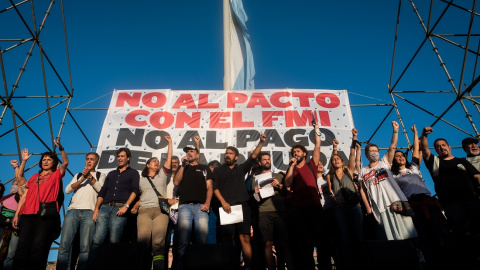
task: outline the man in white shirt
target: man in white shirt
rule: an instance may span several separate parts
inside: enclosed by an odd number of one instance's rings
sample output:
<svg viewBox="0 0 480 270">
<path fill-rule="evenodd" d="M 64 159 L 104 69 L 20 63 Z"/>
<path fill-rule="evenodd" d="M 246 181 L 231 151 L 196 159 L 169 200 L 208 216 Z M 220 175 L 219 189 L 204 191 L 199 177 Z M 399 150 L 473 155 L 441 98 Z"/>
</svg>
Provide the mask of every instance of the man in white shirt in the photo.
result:
<svg viewBox="0 0 480 270">
<path fill-rule="evenodd" d="M 480 171 L 480 149 L 478 144 L 479 140 L 476 138 L 470 137 L 468 137 L 462 140 L 462 147 L 465 152 L 467 155 L 466 160 L 470 162 L 476 169 Z"/>
<path fill-rule="evenodd" d="M 77 268 L 79 270 L 86 269 L 90 247 L 95 227 L 95 223 L 92 218 L 97 198 L 98 193 L 103 185 L 105 180 L 105 174 L 94 171 L 99 161 L 99 154 L 91 152 L 86 155 L 86 160 L 84 170 L 80 173 L 74 176 L 72 180 L 65 190 L 67 194 L 74 192 L 62 227 L 62 231 L 58 254 L 57 265 L 57 270 L 69 269 L 69 265 L 71 254 L 73 240 L 78 230 L 80 230 L 80 253 Z"/>
</svg>

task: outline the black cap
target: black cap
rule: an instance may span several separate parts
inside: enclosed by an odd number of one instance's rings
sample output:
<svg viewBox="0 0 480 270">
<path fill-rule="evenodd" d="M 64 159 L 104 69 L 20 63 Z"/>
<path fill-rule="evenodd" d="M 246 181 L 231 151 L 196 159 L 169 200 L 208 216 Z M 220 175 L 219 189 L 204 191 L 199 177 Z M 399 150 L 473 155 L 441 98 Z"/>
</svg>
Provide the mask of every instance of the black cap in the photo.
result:
<svg viewBox="0 0 480 270">
<path fill-rule="evenodd" d="M 183 150 L 186 154 L 189 150 L 195 150 L 198 154 L 199 152 L 199 150 L 195 147 L 191 146 L 187 146 L 183 148 Z"/>
<path fill-rule="evenodd" d="M 479 142 L 480 141 L 476 138 L 472 137 L 468 137 L 462 140 L 462 148 L 463 148 L 467 145 L 473 143 L 478 144 Z"/>
</svg>

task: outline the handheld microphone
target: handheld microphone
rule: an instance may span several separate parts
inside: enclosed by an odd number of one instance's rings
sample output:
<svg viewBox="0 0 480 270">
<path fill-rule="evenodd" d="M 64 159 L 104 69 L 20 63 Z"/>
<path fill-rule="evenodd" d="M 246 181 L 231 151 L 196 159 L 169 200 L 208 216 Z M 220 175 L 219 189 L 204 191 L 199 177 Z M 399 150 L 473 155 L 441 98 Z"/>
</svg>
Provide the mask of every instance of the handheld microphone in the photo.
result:
<svg viewBox="0 0 480 270">
<path fill-rule="evenodd" d="M 289 162 L 289 166 L 290 166 L 295 162 L 291 161 Z M 298 162 L 298 156 L 294 156 L 295 160 L 296 158 Z"/>
</svg>

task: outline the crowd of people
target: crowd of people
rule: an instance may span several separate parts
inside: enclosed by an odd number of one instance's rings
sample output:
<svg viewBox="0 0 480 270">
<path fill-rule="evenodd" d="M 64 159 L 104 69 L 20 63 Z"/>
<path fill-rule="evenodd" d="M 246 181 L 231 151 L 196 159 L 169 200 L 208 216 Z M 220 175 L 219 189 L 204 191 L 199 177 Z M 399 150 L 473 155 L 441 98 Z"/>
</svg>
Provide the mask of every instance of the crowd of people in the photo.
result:
<svg viewBox="0 0 480 270">
<path fill-rule="evenodd" d="M 183 148 L 185 154 L 181 159 L 173 154 L 172 137 L 163 136 L 168 143 L 166 158 L 150 157 L 141 173 L 129 166 L 132 152 L 124 146 L 116 151 L 117 168 L 106 175 L 95 170 L 100 156 L 93 152 L 86 154 L 84 170 L 75 175 L 64 189 L 62 180 L 69 164 L 67 156 L 58 138 L 55 143 L 61 154 L 61 162 L 54 152 L 42 153 L 39 164 L 40 170 L 27 180 L 24 175 L 25 167 L 31 156 L 27 148 L 21 151 L 22 162 L 11 160 L 16 178 L 8 195 L 0 198 L 2 242 L 0 252 L 3 269 L 45 269 L 51 244 L 60 236 L 56 269 L 94 269 L 102 259 L 102 246 L 118 244 L 125 239 L 144 248 L 140 260 L 146 269 L 188 269 L 188 250 L 192 243 L 202 245 L 221 243 L 237 247 L 233 260 L 239 269 L 373 269 L 376 262 L 382 259 L 375 255 L 385 251 L 377 247 L 389 247 L 388 243 L 407 243 L 401 247 L 413 251 L 415 264 L 418 269 L 480 269 L 480 156 L 477 138 L 466 138 L 461 142 L 467 158 L 454 157 L 446 140 L 438 137 L 433 144 L 437 156 L 430 151 L 427 138 L 434 130 L 426 126 L 419 135 L 415 126 L 411 127 L 414 140 L 412 148 L 405 153 L 396 149 L 399 124 L 393 121 L 391 143 L 385 155 L 380 157 L 378 146 L 370 142 L 364 147 L 368 165 L 361 168 L 361 143 L 357 140 L 358 131 L 353 129 L 348 159 L 337 152 L 339 143 L 335 138 L 329 164 L 323 164 L 321 159 L 322 136 L 318 124 L 314 126 L 314 149 L 310 153 L 304 145 L 294 145 L 291 149 L 291 158 L 286 172 L 273 172 L 270 152 L 261 152 L 267 135 L 261 134 L 257 146 L 243 163 L 237 165 L 240 154 L 236 147 L 230 146 L 225 149 L 224 164 L 216 161 L 200 165 L 200 136 L 192 138 L 194 145 Z M 435 198 L 425 184 L 420 171 L 422 158 L 435 184 Z M 59 212 L 64 200 L 64 192 L 73 195 L 62 225 Z M 239 220 L 227 222 L 223 217 L 236 214 Z M 173 262 L 169 262 L 169 249 L 173 249 Z"/>
</svg>

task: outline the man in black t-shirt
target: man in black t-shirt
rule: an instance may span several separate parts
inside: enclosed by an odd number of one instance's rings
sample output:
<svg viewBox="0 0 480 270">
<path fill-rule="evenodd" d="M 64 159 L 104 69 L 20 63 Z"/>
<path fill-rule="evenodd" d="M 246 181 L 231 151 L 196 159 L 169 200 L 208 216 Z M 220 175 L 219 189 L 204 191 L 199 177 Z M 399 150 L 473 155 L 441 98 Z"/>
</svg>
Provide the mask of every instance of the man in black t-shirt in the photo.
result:
<svg viewBox="0 0 480 270">
<path fill-rule="evenodd" d="M 245 182 L 245 177 L 250 171 L 266 139 L 266 134 L 261 134 L 259 143 L 249 158 L 242 164 L 236 164 L 239 154 L 238 149 L 232 146 L 227 147 L 225 154 L 225 164 L 219 167 L 214 170 L 214 194 L 221 204 L 223 210 L 227 213 L 231 213 L 231 206 L 238 205 L 242 205 L 243 218 L 243 222 L 234 224 L 225 225 L 221 225 L 221 234 L 225 242 L 232 242 L 236 232 L 239 236 L 246 268 L 251 267 L 252 251 L 250 243 L 250 236 L 251 216 L 250 209 L 248 202 L 250 198 Z"/>
<path fill-rule="evenodd" d="M 210 204 L 213 192 L 212 185 L 212 173 L 208 166 L 203 164 L 198 164 L 199 152 L 197 148 L 187 146 L 182 150 L 187 154 L 182 159 L 182 166 L 179 167 L 174 177 L 174 184 L 179 187 L 180 198 L 178 212 L 178 224 L 177 222 L 179 236 L 178 243 L 178 264 L 177 266 L 179 270 L 183 269 L 182 257 L 186 248 L 190 243 L 193 227 L 193 233 L 197 244 L 205 244 L 207 241 L 209 212 Z"/>
<path fill-rule="evenodd" d="M 464 262 L 474 259 L 474 249 L 478 249 L 480 243 L 473 243 L 478 241 L 477 237 L 480 232 L 480 203 L 479 194 L 477 194 L 477 188 L 480 182 L 480 173 L 471 163 L 464 159 L 454 157 L 451 153 L 451 148 L 445 139 L 441 138 L 435 139 L 434 146 L 438 156 L 432 155 L 428 147 L 427 135 L 433 132 L 432 127 L 425 127 L 422 132 L 421 141 L 423 156 L 426 165 L 431 175 L 435 185 L 435 190 L 441 203 L 454 235 L 458 243 L 457 249 L 464 258 L 459 258 L 459 261 Z M 476 248 L 468 248 L 469 244 Z M 474 237 L 466 237 L 470 235 Z M 473 256 L 468 255 L 469 252 Z"/>
</svg>

